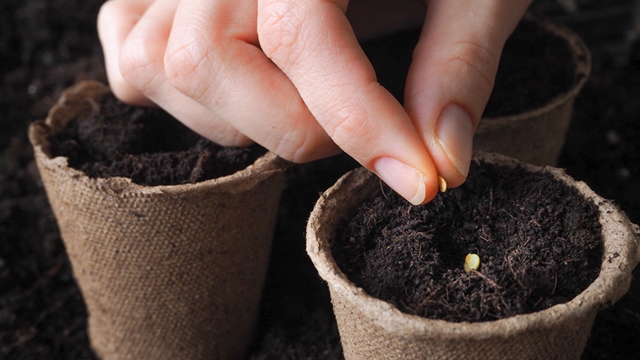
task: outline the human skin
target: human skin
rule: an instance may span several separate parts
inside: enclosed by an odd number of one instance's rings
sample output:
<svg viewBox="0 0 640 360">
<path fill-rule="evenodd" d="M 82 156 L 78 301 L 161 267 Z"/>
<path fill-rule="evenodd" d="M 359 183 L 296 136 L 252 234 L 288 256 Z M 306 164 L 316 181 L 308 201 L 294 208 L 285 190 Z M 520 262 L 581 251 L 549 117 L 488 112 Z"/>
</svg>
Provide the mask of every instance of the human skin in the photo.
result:
<svg viewBox="0 0 640 360">
<path fill-rule="evenodd" d="M 195 131 L 215 142 L 227 146 L 245 146 L 254 141 L 288 160 L 299 163 L 330 156 L 343 151 L 379 176 L 399 194 L 416 206 L 430 201 L 438 192 L 438 177 L 445 179 L 449 189 L 461 185 L 468 174 L 472 150 L 472 139 L 492 89 L 502 48 L 532 0 L 353 0 L 254 0 L 109 0 L 103 5 L 98 18 L 98 30 L 104 51 L 108 78 L 114 94 L 124 102 L 139 105 L 157 104 Z M 373 68 L 357 41 L 423 23 L 422 30 L 406 82 L 404 106 L 376 81 Z"/>
</svg>

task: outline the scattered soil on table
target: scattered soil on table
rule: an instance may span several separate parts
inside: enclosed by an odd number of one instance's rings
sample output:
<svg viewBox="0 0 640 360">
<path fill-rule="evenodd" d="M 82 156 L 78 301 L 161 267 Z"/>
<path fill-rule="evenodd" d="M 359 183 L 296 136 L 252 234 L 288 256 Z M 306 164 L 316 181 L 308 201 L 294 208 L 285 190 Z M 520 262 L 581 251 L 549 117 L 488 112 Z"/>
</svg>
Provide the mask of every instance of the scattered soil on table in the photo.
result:
<svg viewBox="0 0 640 360">
<path fill-rule="evenodd" d="M 497 118 L 536 109 L 568 90 L 582 78 L 574 76 L 575 62 L 565 40 L 542 30 L 540 26 L 531 21 L 522 20 L 504 46 L 492 94 L 483 114 L 483 118 Z M 363 48 L 369 57 L 375 69 L 380 83 L 388 89 L 402 102 L 404 98 L 404 87 L 412 56 L 412 51 L 419 38 L 420 30 L 415 28 L 362 44 Z"/>
<path fill-rule="evenodd" d="M 219 146 L 203 138 L 187 128 L 170 115 L 158 108 L 148 108 L 126 105 L 111 95 L 106 97 L 96 111 L 69 123 L 65 129 L 49 137 L 52 157 L 60 156 L 69 157 L 69 166 L 83 171 L 92 178 L 124 177 L 131 178 L 134 183 L 151 186 L 192 183 L 229 175 L 245 168 L 267 151 L 257 145 L 243 148 Z"/>
<path fill-rule="evenodd" d="M 414 207 L 384 185 L 381 195 L 361 206 L 356 214 L 338 231 L 331 248 L 336 261 L 351 281 L 373 296 L 388 301 L 404 312 L 430 318 L 458 322 L 489 321 L 542 310 L 570 300 L 588 287 L 598 275 L 602 256 L 602 238 L 597 207 L 580 196 L 577 191 L 547 173 L 531 173 L 520 167 L 513 169 L 482 162 L 474 162 L 469 177 L 463 186 L 438 195 L 434 200 L 424 206 Z M 470 253 L 477 253 L 481 260 L 480 270 L 466 273 L 463 268 L 465 256 Z"/>
<path fill-rule="evenodd" d="M 279 359 L 284 360 L 343 360 L 342 349 L 327 286 L 321 280 L 306 253 L 304 237 L 307 219 L 320 195 L 345 173 L 360 165 L 344 153 L 334 157 L 292 167 L 287 170 L 285 187 L 281 200 L 269 270 L 264 291 L 258 333 L 247 360 Z"/>
<path fill-rule="evenodd" d="M 96 30 L 96 18 L 99 9 L 104 0 L 1 0 L 0 5 L 0 73 L 0 109 L 2 129 L 0 133 L 0 149 L 5 149 L 11 138 L 18 134 L 26 138 L 26 124 L 36 119 L 43 119 L 64 89 L 82 80 L 98 80 L 106 82 L 102 53 Z"/>
<path fill-rule="evenodd" d="M 71 268 L 60 237 L 58 227 L 39 179 L 29 144 L 25 137 L 15 136 L 0 157 L 0 359 L 36 359 L 43 360 L 66 359 L 96 359 L 89 347 L 86 329 L 86 309 L 72 274 Z"/>
<path fill-rule="evenodd" d="M 611 57 L 601 53 L 594 52 L 594 68 L 589 80 L 576 100 L 573 119 L 568 132 L 565 148 L 559 160 L 559 166 L 564 167 L 573 178 L 584 180 L 596 193 L 605 198 L 614 200 L 626 213 L 632 222 L 640 225 L 640 140 L 640 42 L 636 42 L 631 50 L 628 64 L 622 66 L 616 65 Z M 610 308 L 600 311 L 596 317 L 582 360 L 597 360 L 612 359 L 621 360 L 640 359 L 640 265 L 634 269 L 631 287 L 627 294 Z"/>
</svg>

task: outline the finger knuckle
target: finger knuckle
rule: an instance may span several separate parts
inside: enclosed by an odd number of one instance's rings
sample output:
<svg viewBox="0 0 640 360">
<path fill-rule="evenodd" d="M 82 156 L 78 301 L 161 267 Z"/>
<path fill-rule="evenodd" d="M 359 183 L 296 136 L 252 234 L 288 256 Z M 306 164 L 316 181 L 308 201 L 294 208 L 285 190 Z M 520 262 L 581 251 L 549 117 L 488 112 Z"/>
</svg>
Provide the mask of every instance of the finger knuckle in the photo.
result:
<svg viewBox="0 0 640 360">
<path fill-rule="evenodd" d="M 368 129 L 371 124 L 367 121 L 368 117 L 366 110 L 362 107 L 358 106 L 354 106 L 350 107 L 345 107 L 340 109 L 335 112 L 336 115 L 325 125 L 325 129 L 329 135 L 340 147 L 349 148 L 351 143 L 356 139 L 366 138 L 371 133 L 370 129 Z"/>
<path fill-rule="evenodd" d="M 190 33 L 179 37 L 168 45 L 164 60 L 165 73 L 169 82 L 176 88 L 188 96 L 195 99 L 200 99 L 212 89 L 213 81 L 209 81 L 216 76 L 212 72 L 214 69 L 211 62 L 214 54 L 208 51 L 208 41 L 203 40 L 196 34 Z"/>
<path fill-rule="evenodd" d="M 122 76 L 130 85 L 141 91 L 145 91 L 150 85 L 157 74 L 159 66 L 157 59 L 154 58 L 153 53 L 149 48 L 148 42 L 143 38 L 130 39 L 122 46 L 119 58 L 119 68 Z"/>
<path fill-rule="evenodd" d="M 457 73 L 466 75 L 474 74 L 479 81 L 476 85 L 480 86 L 482 91 L 490 91 L 493 87 L 499 60 L 499 56 L 488 47 L 472 41 L 464 41 L 456 44 L 453 48 L 454 50 L 450 59 L 449 63 L 456 68 Z"/>
<path fill-rule="evenodd" d="M 309 131 L 298 131 L 294 130 L 286 133 L 278 143 L 274 150 L 275 153 L 287 160 L 296 163 L 303 163 L 312 158 L 318 140 L 318 136 L 308 132 Z"/>
<path fill-rule="evenodd" d="M 301 8 L 295 2 L 289 1 L 274 0 L 269 2 L 261 9 L 258 22 L 258 35 L 261 47 L 265 54 L 276 61 L 282 62 L 292 60 L 296 57 L 297 51 L 300 44 L 301 29 L 304 22 L 304 15 Z"/>
</svg>

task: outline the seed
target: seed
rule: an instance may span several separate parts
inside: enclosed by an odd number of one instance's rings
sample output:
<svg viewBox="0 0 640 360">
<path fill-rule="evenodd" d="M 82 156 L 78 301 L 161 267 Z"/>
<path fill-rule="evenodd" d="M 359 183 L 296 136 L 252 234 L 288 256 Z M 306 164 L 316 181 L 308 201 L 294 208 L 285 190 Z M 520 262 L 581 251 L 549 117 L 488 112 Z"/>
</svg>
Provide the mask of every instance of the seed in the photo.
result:
<svg viewBox="0 0 640 360">
<path fill-rule="evenodd" d="M 480 257 L 476 254 L 469 253 L 465 258 L 464 267 L 464 271 L 469 274 L 472 270 L 474 271 L 478 269 L 480 265 Z"/>
<path fill-rule="evenodd" d="M 438 179 L 438 183 L 440 191 L 444 193 L 447 189 L 447 183 L 445 179 L 443 177 L 439 176 Z"/>
</svg>

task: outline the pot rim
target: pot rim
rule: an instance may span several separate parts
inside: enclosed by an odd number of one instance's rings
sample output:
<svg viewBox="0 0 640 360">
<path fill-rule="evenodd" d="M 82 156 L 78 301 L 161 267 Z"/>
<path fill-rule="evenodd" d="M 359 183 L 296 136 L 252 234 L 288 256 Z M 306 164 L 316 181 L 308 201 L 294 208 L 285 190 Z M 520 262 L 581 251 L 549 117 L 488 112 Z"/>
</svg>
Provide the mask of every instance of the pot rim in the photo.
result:
<svg viewBox="0 0 640 360">
<path fill-rule="evenodd" d="M 445 339 L 455 339 L 466 338 L 475 340 L 499 336 L 503 337 L 510 336 L 533 329 L 551 328 L 550 319 L 560 322 L 588 316 L 603 308 L 612 304 L 626 293 L 631 283 L 631 274 L 640 257 L 640 246 L 637 233 L 638 227 L 630 223 L 625 214 L 610 201 L 604 199 L 596 194 L 582 182 L 575 181 L 560 169 L 549 167 L 540 167 L 520 162 L 502 155 L 490 153 L 475 153 L 474 160 L 482 159 L 495 163 L 510 166 L 523 165 L 528 171 L 541 171 L 553 174 L 557 178 L 576 189 L 598 206 L 603 232 L 603 258 L 599 275 L 589 287 L 570 301 L 537 312 L 513 316 L 499 320 L 473 323 L 465 322 L 455 323 L 442 320 L 428 319 L 420 316 L 404 313 L 389 303 L 371 296 L 348 279 L 338 266 L 333 258 L 327 238 L 333 234 L 333 227 L 338 220 L 334 219 L 329 226 L 322 225 L 323 215 L 327 210 L 338 208 L 345 210 L 347 206 L 339 203 L 335 200 L 336 193 L 347 192 L 358 195 L 360 200 L 370 196 L 379 187 L 374 174 L 362 168 L 346 174 L 332 187 L 324 193 L 312 212 L 307 228 L 307 252 L 321 277 L 328 283 L 332 293 L 337 292 L 345 299 L 358 307 L 364 316 L 368 316 L 375 323 L 389 332 L 403 336 Z M 371 191 L 364 190 L 367 186 Z"/>
<path fill-rule="evenodd" d="M 110 193 L 114 193 L 123 197 L 128 196 L 144 196 L 154 194 L 181 194 L 188 190 L 198 191 L 212 188 L 219 188 L 226 189 L 231 186 L 235 186 L 231 190 L 237 192 L 247 189 L 252 188 L 254 183 L 259 182 L 275 173 L 282 172 L 289 166 L 288 162 L 270 151 L 260 157 L 252 164 L 241 170 L 229 175 L 194 183 L 174 185 L 162 185 L 150 186 L 134 183 L 131 179 L 126 177 L 92 178 L 82 171 L 69 166 L 67 157 L 59 156 L 51 158 L 47 137 L 81 115 L 96 109 L 103 98 L 111 92 L 108 86 L 98 81 L 89 80 L 80 82 L 64 90 L 56 104 L 51 108 L 46 119 L 33 122 L 29 128 L 29 138 L 33 146 L 35 155 L 45 166 L 57 169 L 79 183 L 91 188 L 103 189 Z"/>
<path fill-rule="evenodd" d="M 587 81 L 591 72 L 592 60 L 590 50 L 581 37 L 567 27 L 538 18 L 527 12 L 523 18 L 539 25 L 542 29 L 555 36 L 565 40 L 571 52 L 574 63 L 574 78 L 580 77 L 571 87 L 568 91 L 561 93 L 550 101 L 540 107 L 525 112 L 499 117 L 483 117 L 483 126 L 478 126 L 478 132 L 487 131 L 483 128 L 497 126 L 502 127 L 511 123 L 519 121 L 525 118 L 530 118 L 539 116 L 561 106 L 568 101 L 575 98 Z"/>
</svg>

